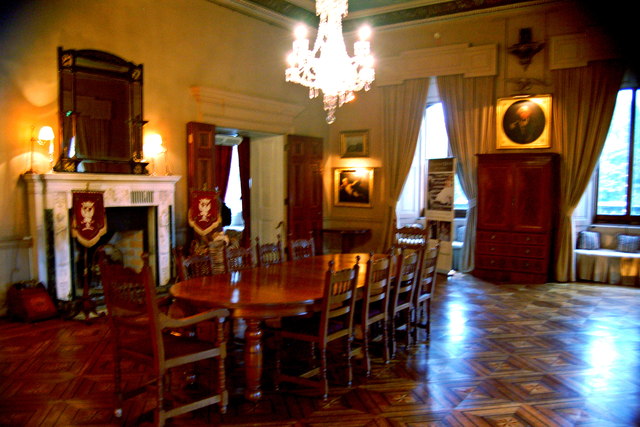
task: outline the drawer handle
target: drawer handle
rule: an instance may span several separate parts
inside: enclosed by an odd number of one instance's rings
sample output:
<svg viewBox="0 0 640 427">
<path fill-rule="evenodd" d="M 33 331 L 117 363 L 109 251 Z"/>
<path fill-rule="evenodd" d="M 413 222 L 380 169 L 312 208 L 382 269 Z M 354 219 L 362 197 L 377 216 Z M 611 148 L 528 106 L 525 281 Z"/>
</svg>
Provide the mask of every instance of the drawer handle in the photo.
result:
<svg viewBox="0 0 640 427">
<path fill-rule="evenodd" d="M 531 239 L 528 235 L 525 239 L 526 241 L 530 241 Z"/>
<path fill-rule="evenodd" d="M 490 250 L 490 251 L 494 252 L 496 248 L 495 247 L 491 247 Z"/>
<path fill-rule="evenodd" d="M 491 234 L 490 239 L 494 240 L 496 237 L 496 235 L 492 235 Z"/>
<path fill-rule="evenodd" d="M 525 252 L 525 254 L 529 254 L 531 252 L 530 249 L 526 249 Z"/>
</svg>

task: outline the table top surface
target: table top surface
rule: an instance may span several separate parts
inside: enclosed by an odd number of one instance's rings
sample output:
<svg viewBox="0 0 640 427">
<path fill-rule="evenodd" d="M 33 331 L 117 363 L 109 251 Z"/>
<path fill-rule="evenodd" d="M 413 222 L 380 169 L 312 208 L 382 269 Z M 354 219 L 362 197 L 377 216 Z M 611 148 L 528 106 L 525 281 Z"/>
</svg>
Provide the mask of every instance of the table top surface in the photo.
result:
<svg viewBox="0 0 640 427">
<path fill-rule="evenodd" d="M 245 314 L 251 310 L 260 310 L 260 317 L 269 317 L 270 310 L 288 310 L 293 313 L 306 311 L 304 307 L 313 304 L 322 299 L 326 274 L 329 261 L 334 261 L 334 270 L 354 267 L 356 256 L 360 256 L 358 286 L 364 286 L 366 271 L 366 263 L 369 258 L 369 254 L 336 254 L 320 255 L 295 261 L 290 261 L 265 267 L 257 267 L 243 271 L 196 278 L 176 283 L 170 289 L 170 294 L 179 300 L 185 301 L 199 307 L 217 308 L 221 307 L 241 311 Z"/>
</svg>

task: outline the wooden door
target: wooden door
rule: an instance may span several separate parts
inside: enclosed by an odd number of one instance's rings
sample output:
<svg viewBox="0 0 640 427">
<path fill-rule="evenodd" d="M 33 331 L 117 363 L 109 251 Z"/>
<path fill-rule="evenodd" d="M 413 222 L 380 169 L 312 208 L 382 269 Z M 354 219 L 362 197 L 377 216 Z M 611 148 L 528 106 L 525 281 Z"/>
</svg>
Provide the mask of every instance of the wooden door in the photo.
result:
<svg viewBox="0 0 640 427">
<path fill-rule="evenodd" d="M 287 139 L 287 165 L 288 169 L 287 178 L 287 214 L 288 232 L 295 238 L 307 238 L 312 230 L 316 245 L 316 253 L 322 253 L 323 201 L 322 169 L 323 153 L 323 140 L 319 138 L 289 135 Z"/>
<path fill-rule="evenodd" d="M 514 181 L 514 206 L 512 218 L 512 230 L 526 232 L 544 232 L 552 229 L 552 216 L 553 184 L 552 161 L 551 157 L 527 159 L 514 167 L 513 175 Z"/>
<path fill-rule="evenodd" d="M 478 169 L 478 228 L 494 230 L 506 230 L 510 229 L 512 213 L 513 198 L 512 183 L 512 168 L 510 164 L 505 162 L 497 162 L 487 161 L 484 157 L 480 157 Z"/>
<path fill-rule="evenodd" d="M 190 122 L 187 125 L 187 189 L 189 194 L 194 190 L 201 190 L 205 189 L 212 190 L 216 187 L 215 178 L 216 165 L 215 158 L 215 136 L 216 126 L 204 123 Z"/>
</svg>

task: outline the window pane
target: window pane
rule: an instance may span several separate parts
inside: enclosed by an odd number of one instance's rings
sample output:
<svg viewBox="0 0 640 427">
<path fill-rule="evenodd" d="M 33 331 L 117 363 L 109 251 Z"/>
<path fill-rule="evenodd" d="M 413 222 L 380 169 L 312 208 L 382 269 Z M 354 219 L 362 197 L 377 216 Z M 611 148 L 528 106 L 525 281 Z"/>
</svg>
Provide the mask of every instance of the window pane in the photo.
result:
<svg viewBox="0 0 640 427">
<path fill-rule="evenodd" d="M 631 212 L 631 215 L 640 215 L 640 125 L 640 99 L 638 91 L 636 91 L 635 127 L 634 134 L 634 141 L 632 179 Z"/>
<path fill-rule="evenodd" d="M 618 94 L 610 128 L 599 163 L 599 169 L 597 215 L 627 215 L 627 199 L 629 155 L 632 90 L 620 90 Z"/>
<path fill-rule="evenodd" d="M 445 124 L 442 103 L 438 103 L 428 106 L 426 110 L 424 128 L 426 132 L 427 143 L 426 150 L 426 158 L 431 159 L 448 157 L 449 145 Z"/>
</svg>

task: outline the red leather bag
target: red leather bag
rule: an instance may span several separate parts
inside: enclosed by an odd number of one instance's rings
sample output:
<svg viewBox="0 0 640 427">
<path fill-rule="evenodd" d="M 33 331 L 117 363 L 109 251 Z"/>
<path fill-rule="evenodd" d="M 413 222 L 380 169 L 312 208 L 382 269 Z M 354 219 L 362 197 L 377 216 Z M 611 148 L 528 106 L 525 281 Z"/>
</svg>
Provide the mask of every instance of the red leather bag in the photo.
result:
<svg viewBox="0 0 640 427">
<path fill-rule="evenodd" d="M 7 295 L 8 315 L 15 319 L 28 322 L 47 319 L 57 316 L 58 312 L 50 296 L 42 283 L 33 281 L 14 283 L 8 290 Z"/>
</svg>

